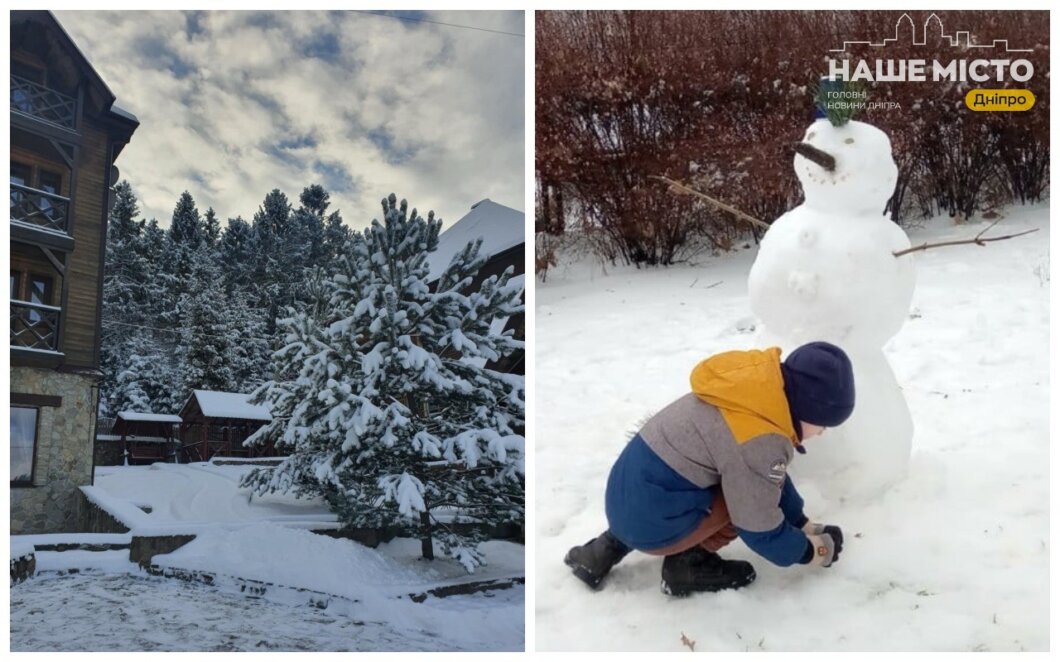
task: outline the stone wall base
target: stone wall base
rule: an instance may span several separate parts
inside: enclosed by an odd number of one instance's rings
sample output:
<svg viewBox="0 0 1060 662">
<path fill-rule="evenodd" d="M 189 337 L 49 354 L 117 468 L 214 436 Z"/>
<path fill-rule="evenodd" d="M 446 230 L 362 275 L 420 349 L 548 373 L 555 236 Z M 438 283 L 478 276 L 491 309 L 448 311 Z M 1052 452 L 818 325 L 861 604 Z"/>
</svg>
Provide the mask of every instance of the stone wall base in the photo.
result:
<svg viewBox="0 0 1060 662">
<path fill-rule="evenodd" d="M 130 529 L 120 522 L 102 508 L 88 500 L 84 493 L 78 490 L 79 500 L 79 516 L 77 531 L 92 533 L 127 533 Z"/>
<path fill-rule="evenodd" d="M 27 555 L 11 560 L 11 586 L 23 582 L 35 574 L 36 562 L 34 552 Z"/>
</svg>

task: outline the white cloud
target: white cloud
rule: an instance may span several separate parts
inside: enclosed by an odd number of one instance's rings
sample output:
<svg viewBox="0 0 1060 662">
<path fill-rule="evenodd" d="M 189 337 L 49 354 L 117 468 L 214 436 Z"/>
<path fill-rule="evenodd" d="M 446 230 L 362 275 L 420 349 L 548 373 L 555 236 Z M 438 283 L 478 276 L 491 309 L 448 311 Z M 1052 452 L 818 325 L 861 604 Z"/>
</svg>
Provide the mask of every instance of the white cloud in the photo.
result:
<svg viewBox="0 0 1060 662">
<path fill-rule="evenodd" d="M 167 225 L 180 192 L 190 190 L 201 211 L 212 205 L 222 218 L 240 215 L 249 220 L 268 191 L 279 187 L 294 202 L 304 186 L 319 182 L 331 189 L 333 205 L 351 226 L 362 227 L 379 213 L 379 199 L 393 191 L 423 211 L 433 209 L 451 223 L 467 212 L 469 205 L 485 197 L 516 208 L 523 209 L 524 78 L 523 38 L 356 12 L 207 12 L 191 16 L 183 12 L 62 12 L 55 14 L 126 109 L 136 114 L 142 124 L 117 162 L 140 196 L 144 215 Z M 523 12 L 442 12 L 425 15 L 428 20 L 523 33 Z M 333 175 L 344 171 L 354 186 L 342 191 Z M 326 59 L 307 55 L 306 50 L 329 54 Z M 193 35 L 186 28 L 190 20 L 199 26 Z"/>
</svg>

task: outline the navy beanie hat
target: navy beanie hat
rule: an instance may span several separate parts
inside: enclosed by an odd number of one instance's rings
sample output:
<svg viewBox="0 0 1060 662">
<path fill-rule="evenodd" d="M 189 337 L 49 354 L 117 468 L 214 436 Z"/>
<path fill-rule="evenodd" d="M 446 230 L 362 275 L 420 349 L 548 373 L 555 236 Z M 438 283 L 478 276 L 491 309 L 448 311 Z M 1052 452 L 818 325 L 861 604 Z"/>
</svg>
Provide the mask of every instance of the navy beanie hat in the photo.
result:
<svg viewBox="0 0 1060 662">
<path fill-rule="evenodd" d="M 842 349 L 827 342 L 812 342 L 795 349 L 781 364 L 785 393 L 796 429 L 801 440 L 801 421 L 825 427 L 835 427 L 847 420 L 853 411 L 855 403 L 854 379 L 851 362 Z"/>
</svg>

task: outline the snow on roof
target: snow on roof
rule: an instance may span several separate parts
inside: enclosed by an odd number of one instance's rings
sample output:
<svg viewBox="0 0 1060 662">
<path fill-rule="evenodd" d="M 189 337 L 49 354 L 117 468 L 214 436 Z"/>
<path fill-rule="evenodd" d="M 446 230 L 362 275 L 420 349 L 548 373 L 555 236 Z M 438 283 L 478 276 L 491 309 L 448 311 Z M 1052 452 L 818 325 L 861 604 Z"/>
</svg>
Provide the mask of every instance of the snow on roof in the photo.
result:
<svg viewBox="0 0 1060 662">
<path fill-rule="evenodd" d="M 439 278 L 454 256 L 470 242 L 482 237 L 483 241 L 481 251 L 485 255 L 494 255 L 525 242 L 525 216 L 522 212 L 494 202 L 487 198 L 471 206 L 471 211 L 447 229 L 443 231 L 439 237 L 438 249 L 429 256 L 430 267 L 429 282 Z"/>
<path fill-rule="evenodd" d="M 249 394 L 232 393 L 202 390 L 194 390 L 194 396 L 198 402 L 204 416 L 215 418 L 230 418 L 271 421 L 272 418 L 268 408 L 262 405 L 255 405 L 248 402 Z"/>
<path fill-rule="evenodd" d="M 134 114 L 127 110 L 121 107 L 116 103 L 112 103 L 110 110 L 113 113 L 135 122 L 139 123 L 138 118 Z"/>
<path fill-rule="evenodd" d="M 182 419 L 178 415 L 164 414 L 158 414 L 142 412 L 122 411 L 117 414 L 117 418 L 129 421 L 145 421 L 156 422 L 181 423 Z"/>
</svg>

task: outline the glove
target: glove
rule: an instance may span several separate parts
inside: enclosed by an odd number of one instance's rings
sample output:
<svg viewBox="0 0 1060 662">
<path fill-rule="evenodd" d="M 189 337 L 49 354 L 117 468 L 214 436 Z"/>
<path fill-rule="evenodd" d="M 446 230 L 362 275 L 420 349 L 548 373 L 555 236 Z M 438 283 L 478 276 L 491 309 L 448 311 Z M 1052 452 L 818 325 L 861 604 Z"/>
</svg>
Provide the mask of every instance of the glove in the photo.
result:
<svg viewBox="0 0 1060 662">
<path fill-rule="evenodd" d="M 810 521 L 803 525 L 802 529 L 807 536 L 829 534 L 835 543 L 835 557 L 838 558 L 843 546 L 843 534 L 840 528 L 834 525 L 825 525 Z"/>
<path fill-rule="evenodd" d="M 813 549 L 813 555 L 809 563 L 824 567 L 828 567 L 838 560 L 839 550 L 836 540 L 828 533 L 823 533 L 819 535 L 808 535 L 807 537 Z"/>
</svg>

